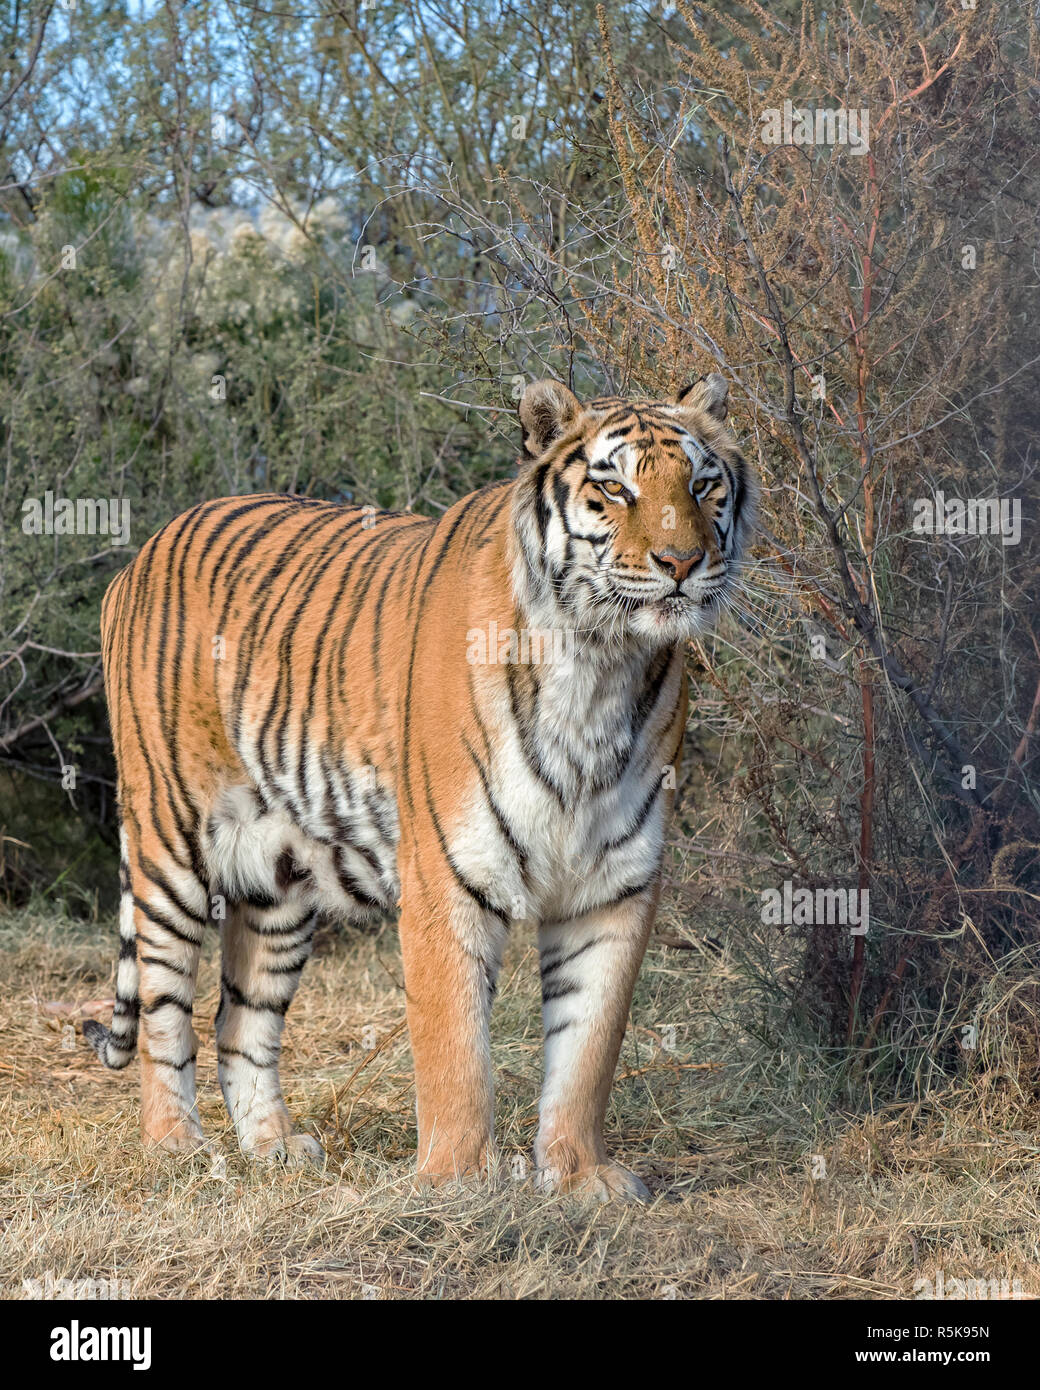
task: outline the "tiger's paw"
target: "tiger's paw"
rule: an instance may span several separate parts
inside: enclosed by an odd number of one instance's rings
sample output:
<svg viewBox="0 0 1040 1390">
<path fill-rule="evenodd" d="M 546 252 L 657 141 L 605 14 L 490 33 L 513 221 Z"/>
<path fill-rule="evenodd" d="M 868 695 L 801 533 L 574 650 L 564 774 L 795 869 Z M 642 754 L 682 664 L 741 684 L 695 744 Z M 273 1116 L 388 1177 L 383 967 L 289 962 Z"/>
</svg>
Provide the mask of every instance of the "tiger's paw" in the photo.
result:
<svg viewBox="0 0 1040 1390">
<path fill-rule="evenodd" d="M 412 1195 L 418 1197 L 430 1197 L 435 1193 L 445 1196 L 472 1194 L 486 1185 L 486 1177 L 478 1170 L 471 1170 L 464 1173 L 435 1173 L 420 1171 L 412 1174 L 409 1183 L 409 1189 Z"/>
<path fill-rule="evenodd" d="M 495 1167 L 495 1151 L 492 1143 L 487 1140 L 474 1142 L 466 1136 L 461 1142 L 453 1143 L 446 1140 L 427 1148 L 426 1160 L 420 1164 L 415 1181 L 420 1188 L 457 1186 L 461 1188 L 471 1188 L 487 1181 Z"/>
<path fill-rule="evenodd" d="M 145 1149 L 155 1152 L 163 1152 L 180 1156 L 202 1155 L 216 1158 L 221 1153 L 219 1147 L 207 1139 L 199 1127 L 186 1121 L 181 1121 L 164 1130 L 142 1129 L 142 1142 Z"/>
<path fill-rule="evenodd" d="M 311 1136 L 301 1132 L 293 1132 L 287 1135 L 277 1136 L 258 1141 L 250 1147 L 243 1146 L 243 1153 L 252 1160 L 259 1162 L 277 1162 L 289 1167 L 323 1166 L 328 1156 L 319 1142 Z"/>
<path fill-rule="evenodd" d="M 536 1169 L 536 1187 L 542 1192 L 558 1192 L 604 1203 L 612 1200 L 646 1202 L 650 1200 L 649 1190 L 638 1176 L 617 1163 L 606 1163 L 565 1173 L 551 1166 Z"/>
</svg>

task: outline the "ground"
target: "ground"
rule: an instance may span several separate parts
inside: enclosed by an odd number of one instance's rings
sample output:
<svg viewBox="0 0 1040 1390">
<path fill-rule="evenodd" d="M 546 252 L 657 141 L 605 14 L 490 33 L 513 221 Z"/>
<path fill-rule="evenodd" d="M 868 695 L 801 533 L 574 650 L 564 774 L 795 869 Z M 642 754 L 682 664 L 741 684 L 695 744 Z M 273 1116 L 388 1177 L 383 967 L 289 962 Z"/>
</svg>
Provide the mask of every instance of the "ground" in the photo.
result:
<svg viewBox="0 0 1040 1390">
<path fill-rule="evenodd" d="M 144 1156 L 138 1144 L 137 1063 L 117 1074 L 103 1069 L 81 1035 L 83 1014 L 108 1018 L 117 946 L 114 921 L 75 924 L 62 914 L 27 910 L 0 916 L 0 1298 L 28 1297 L 63 1280 L 117 1281 L 126 1296 L 173 1298 L 693 1298 L 904 1299 L 922 1296 L 938 1279 L 1005 1280 L 1027 1298 L 1040 1294 L 1040 1115 L 1007 1076 L 947 1080 L 923 1101 L 852 1108 L 835 1103 L 833 1063 L 818 1048 L 790 1046 L 762 1025 L 754 980 L 737 970 L 726 941 L 706 943 L 667 916 L 663 928 L 675 946 L 656 941 L 644 965 L 612 1100 L 608 1139 L 617 1158 L 643 1175 L 654 1196 L 649 1206 L 595 1206 L 534 1193 L 527 1164 L 535 1127 L 540 1045 L 536 958 L 530 938 L 511 943 L 493 1023 L 501 1168 L 494 1183 L 471 1190 L 424 1192 L 413 1187 L 414 1109 L 399 952 L 392 925 L 372 934 L 324 928 L 288 1021 L 282 1073 L 290 1109 L 330 1152 L 323 1172 L 249 1166 L 235 1151 L 217 1086 L 212 1021 L 218 1000 L 215 951 L 204 960 L 198 1009 L 200 1111 L 206 1131 L 225 1145 L 225 1163 Z"/>
</svg>

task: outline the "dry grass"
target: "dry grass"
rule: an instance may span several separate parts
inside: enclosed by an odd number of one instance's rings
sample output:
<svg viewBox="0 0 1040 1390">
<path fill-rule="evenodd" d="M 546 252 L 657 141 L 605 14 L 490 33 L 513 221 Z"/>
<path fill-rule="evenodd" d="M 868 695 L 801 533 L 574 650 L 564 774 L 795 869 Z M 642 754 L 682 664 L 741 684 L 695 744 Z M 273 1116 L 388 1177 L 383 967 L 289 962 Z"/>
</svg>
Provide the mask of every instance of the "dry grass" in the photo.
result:
<svg viewBox="0 0 1040 1390">
<path fill-rule="evenodd" d="M 908 1298 L 921 1277 L 1019 1279 L 1027 1295 L 1040 1293 L 1040 1148 L 1035 1110 L 1001 1079 L 959 1084 L 914 1105 L 842 1113 L 837 1065 L 798 1040 L 763 1032 L 761 1001 L 723 936 L 723 951 L 654 947 L 644 967 L 612 1103 L 610 1130 L 615 1151 L 648 1179 L 655 1198 L 649 1207 L 596 1207 L 536 1195 L 522 1172 L 535 1124 L 540 1045 L 535 966 L 531 941 L 516 940 L 507 961 L 494 1025 L 502 1167 L 493 1186 L 429 1194 L 412 1189 L 413 1099 L 397 943 L 391 928 L 371 937 L 324 931 L 288 1022 L 283 1074 L 289 1106 L 331 1153 L 324 1173 L 249 1167 L 229 1143 L 211 1047 L 217 980 L 212 955 L 204 964 L 199 1011 L 201 1112 L 206 1128 L 229 1148 L 225 1168 L 143 1157 L 137 1142 L 137 1074 L 104 1072 L 76 1030 L 45 1007 L 57 1001 L 80 1005 L 110 997 L 116 936 L 112 924 L 78 927 L 57 916 L 23 913 L 4 920 L 0 955 L 0 1213 L 4 1249 L 2 1297 L 23 1297 L 22 1279 L 121 1279 L 134 1297 L 761 1298 Z M 813 1178 L 814 1155 L 824 1159 L 827 1176 Z"/>
</svg>

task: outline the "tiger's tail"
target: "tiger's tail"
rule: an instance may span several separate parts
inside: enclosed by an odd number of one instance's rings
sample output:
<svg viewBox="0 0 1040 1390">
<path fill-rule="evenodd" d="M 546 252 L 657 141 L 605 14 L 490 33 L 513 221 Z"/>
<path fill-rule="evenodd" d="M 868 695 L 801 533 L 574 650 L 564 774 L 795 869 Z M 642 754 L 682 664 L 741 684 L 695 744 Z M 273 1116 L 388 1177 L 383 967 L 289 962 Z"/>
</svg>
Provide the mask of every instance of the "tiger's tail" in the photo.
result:
<svg viewBox="0 0 1040 1390">
<path fill-rule="evenodd" d="M 136 944 L 135 909 L 126 850 L 125 836 L 121 835 L 122 853 L 120 868 L 121 893 L 116 997 L 111 1028 L 107 1028 L 95 1020 L 85 1020 L 83 1027 L 84 1034 L 107 1068 L 122 1069 L 128 1065 L 136 1051 L 140 1010 L 139 987 L 139 972 Z"/>
</svg>

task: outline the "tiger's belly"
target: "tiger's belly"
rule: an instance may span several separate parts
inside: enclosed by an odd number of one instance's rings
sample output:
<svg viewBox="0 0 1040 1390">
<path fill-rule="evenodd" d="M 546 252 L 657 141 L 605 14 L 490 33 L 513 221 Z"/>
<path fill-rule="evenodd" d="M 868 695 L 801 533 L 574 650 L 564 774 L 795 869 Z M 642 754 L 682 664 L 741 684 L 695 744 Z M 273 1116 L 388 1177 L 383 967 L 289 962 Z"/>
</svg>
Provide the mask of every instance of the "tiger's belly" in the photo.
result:
<svg viewBox="0 0 1040 1390">
<path fill-rule="evenodd" d="M 202 846 L 215 895 L 263 909 L 282 908 L 290 918 L 310 911 L 327 918 L 357 920 L 392 912 L 400 893 L 397 865 L 398 822 L 393 796 L 374 779 L 366 787 L 352 786 L 355 795 L 339 800 L 331 789 L 314 805 L 294 806 L 250 784 L 229 785 L 217 793 L 205 826 Z"/>
</svg>

